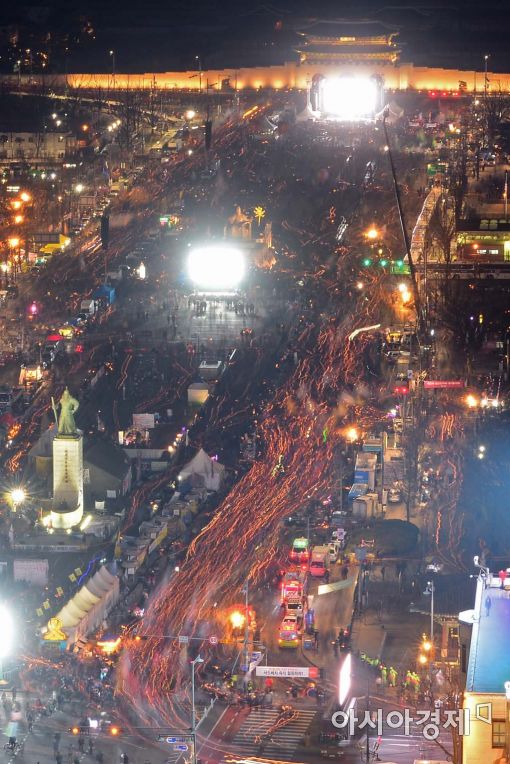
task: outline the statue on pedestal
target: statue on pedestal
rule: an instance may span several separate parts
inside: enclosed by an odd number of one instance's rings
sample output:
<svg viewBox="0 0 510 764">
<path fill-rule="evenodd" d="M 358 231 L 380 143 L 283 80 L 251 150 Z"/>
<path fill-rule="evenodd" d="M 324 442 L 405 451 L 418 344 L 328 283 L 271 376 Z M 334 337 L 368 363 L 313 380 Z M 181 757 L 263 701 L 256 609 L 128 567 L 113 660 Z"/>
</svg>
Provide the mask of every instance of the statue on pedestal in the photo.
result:
<svg viewBox="0 0 510 764">
<path fill-rule="evenodd" d="M 57 405 L 52 397 L 52 405 L 58 430 L 57 436 L 78 436 L 78 433 L 75 421 L 74 416 L 79 407 L 79 403 L 70 393 L 67 387 L 66 387 L 59 402 L 60 406 L 60 415 L 57 414 Z"/>
</svg>

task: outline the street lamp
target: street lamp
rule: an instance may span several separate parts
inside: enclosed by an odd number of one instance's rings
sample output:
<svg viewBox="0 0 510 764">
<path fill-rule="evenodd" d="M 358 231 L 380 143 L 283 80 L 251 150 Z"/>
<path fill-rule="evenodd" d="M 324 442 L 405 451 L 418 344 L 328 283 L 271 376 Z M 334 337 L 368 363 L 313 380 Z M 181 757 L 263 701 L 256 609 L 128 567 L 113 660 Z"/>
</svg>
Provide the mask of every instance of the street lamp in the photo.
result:
<svg viewBox="0 0 510 764">
<path fill-rule="evenodd" d="M 191 663 L 191 689 L 192 709 L 191 730 L 193 746 L 193 755 L 192 760 L 193 764 L 196 764 L 197 760 L 196 751 L 196 726 L 195 703 L 195 666 L 204 663 L 204 661 L 199 654 Z"/>
<path fill-rule="evenodd" d="M 373 225 L 371 228 L 367 230 L 365 234 L 366 238 L 370 240 L 370 241 L 374 241 L 378 239 L 379 237 L 379 232 Z"/>
<path fill-rule="evenodd" d="M 354 443 L 358 440 L 359 434 L 356 428 L 355 427 L 351 427 L 347 430 L 346 434 L 346 438 L 350 443 Z"/>
<path fill-rule="evenodd" d="M 24 489 L 20 487 L 16 487 L 10 491 L 10 498 L 13 506 L 13 510 L 16 512 L 18 507 L 24 502 L 26 498 L 26 494 Z"/>
<path fill-rule="evenodd" d="M 201 59 L 199 55 L 196 55 L 195 58 L 198 64 L 199 72 L 199 91 L 201 94 L 202 90 L 202 66 Z"/>
<path fill-rule="evenodd" d="M 112 59 L 112 84 L 114 88 L 115 86 L 115 51 L 110 49 L 109 54 Z"/>
<path fill-rule="evenodd" d="M 84 191 L 84 186 L 82 183 L 78 183 L 75 187 L 75 193 L 80 194 Z"/>
<path fill-rule="evenodd" d="M 430 594 L 431 599 L 430 604 L 430 650 L 433 656 L 434 648 L 434 600 L 435 588 L 434 581 L 432 580 L 427 582 L 427 587 L 425 591 L 426 594 Z"/>
</svg>

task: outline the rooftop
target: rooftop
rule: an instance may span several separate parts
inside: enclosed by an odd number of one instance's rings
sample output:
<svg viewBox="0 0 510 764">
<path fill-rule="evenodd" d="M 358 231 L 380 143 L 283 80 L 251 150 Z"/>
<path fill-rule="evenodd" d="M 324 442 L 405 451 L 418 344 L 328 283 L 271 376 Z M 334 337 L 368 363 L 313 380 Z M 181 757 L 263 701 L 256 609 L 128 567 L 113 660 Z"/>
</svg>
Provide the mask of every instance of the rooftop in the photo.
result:
<svg viewBox="0 0 510 764">
<path fill-rule="evenodd" d="M 96 440 L 90 444 L 87 444 L 84 454 L 84 462 L 103 470 L 119 480 L 123 480 L 130 466 L 129 461 L 122 449 L 109 441 L 105 440 Z"/>
<path fill-rule="evenodd" d="M 472 218 L 464 220 L 460 220 L 457 226 L 457 230 L 460 234 L 462 232 L 495 231 L 506 232 L 510 231 L 510 221 L 503 218 L 489 218 Z"/>
<path fill-rule="evenodd" d="M 393 27 L 380 22 L 368 19 L 364 20 L 339 19 L 330 21 L 316 21 L 300 29 L 300 33 L 305 37 L 310 38 L 332 39 L 351 38 L 371 38 L 382 37 L 387 38 L 397 34 L 399 32 Z"/>
<path fill-rule="evenodd" d="M 504 590 L 500 588 L 500 579 L 490 575 L 488 579 L 478 579 L 474 610 L 460 613 L 460 620 L 473 624 L 467 674 L 466 688 L 467 692 L 498 694 L 504 694 L 504 684 L 510 679 L 510 652 L 506 641 L 510 635 L 510 572 L 508 572 Z"/>
</svg>

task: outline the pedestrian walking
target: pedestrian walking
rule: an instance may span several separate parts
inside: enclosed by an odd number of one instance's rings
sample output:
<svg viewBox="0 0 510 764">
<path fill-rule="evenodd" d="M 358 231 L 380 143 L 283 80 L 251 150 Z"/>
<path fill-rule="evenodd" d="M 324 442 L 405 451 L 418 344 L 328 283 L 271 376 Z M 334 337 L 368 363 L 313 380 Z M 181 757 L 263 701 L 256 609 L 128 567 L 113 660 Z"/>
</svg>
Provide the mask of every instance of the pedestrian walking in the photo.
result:
<svg viewBox="0 0 510 764">
<path fill-rule="evenodd" d="M 381 576 L 383 582 L 385 579 L 385 567 L 384 564 L 381 568 Z"/>
<path fill-rule="evenodd" d="M 492 603 L 490 596 L 487 596 L 485 600 L 485 613 L 486 617 L 489 617 Z"/>
<path fill-rule="evenodd" d="M 503 589 L 505 588 L 505 583 L 507 575 L 507 573 L 505 569 L 501 569 L 498 574 L 498 576 L 500 580 L 500 588 Z"/>
<path fill-rule="evenodd" d="M 314 629 L 313 632 L 314 642 L 314 646 L 317 651 L 319 647 L 319 631 L 316 629 Z"/>
</svg>

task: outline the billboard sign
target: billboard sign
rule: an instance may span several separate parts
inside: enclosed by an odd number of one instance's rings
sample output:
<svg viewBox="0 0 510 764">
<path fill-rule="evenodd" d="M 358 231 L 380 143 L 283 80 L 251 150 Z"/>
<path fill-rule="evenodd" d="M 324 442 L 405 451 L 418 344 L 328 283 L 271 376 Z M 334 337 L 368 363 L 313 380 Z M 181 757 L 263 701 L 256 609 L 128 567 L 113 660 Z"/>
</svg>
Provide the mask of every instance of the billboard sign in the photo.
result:
<svg viewBox="0 0 510 764">
<path fill-rule="evenodd" d="M 316 667 L 292 667 L 260 666 L 256 666 L 255 676 L 281 678 L 316 678 L 318 670 Z"/>
<path fill-rule="evenodd" d="M 465 387 L 465 383 L 464 380 L 424 380 L 424 389 L 460 389 Z"/>
<path fill-rule="evenodd" d="M 13 573 L 15 581 L 23 581 L 33 585 L 43 587 L 48 585 L 48 580 L 49 564 L 47 559 L 14 559 L 13 564 Z"/>
<path fill-rule="evenodd" d="M 153 413 L 134 413 L 132 418 L 133 420 L 133 428 L 141 430 L 150 429 L 154 429 L 155 425 L 155 417 Z"/>
</svg>

